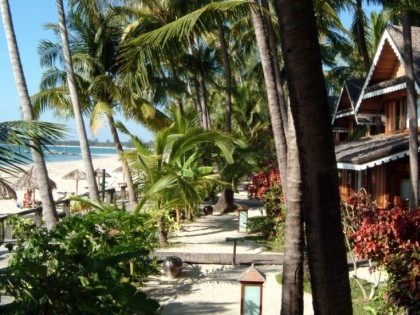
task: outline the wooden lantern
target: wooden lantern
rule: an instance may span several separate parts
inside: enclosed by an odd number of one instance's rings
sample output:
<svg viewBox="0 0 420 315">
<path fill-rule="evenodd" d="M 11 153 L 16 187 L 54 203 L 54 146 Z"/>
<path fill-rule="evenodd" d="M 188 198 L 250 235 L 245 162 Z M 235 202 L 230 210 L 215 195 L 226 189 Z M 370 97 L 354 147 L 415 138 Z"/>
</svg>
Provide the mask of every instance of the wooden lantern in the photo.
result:
<svg viewBox="0 0 420 315">
<path fill-rule="evenodd" d="M 245 272 L 241 274 L 239 280 L 241 284 L 241 300 L 240 315 L 262 315 L 263 290 L 263 284 L 265 281 L 265 276 L 259 271 L 255 267 L 253 263 Z"/>
</svg>

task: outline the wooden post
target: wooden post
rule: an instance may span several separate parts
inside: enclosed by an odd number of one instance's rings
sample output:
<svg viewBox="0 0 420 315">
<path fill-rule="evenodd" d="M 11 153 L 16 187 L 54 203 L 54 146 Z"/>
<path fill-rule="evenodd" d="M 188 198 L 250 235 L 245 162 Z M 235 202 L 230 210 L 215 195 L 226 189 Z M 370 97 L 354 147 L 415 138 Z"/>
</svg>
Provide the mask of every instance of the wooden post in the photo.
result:
<svg viewBox="0 0 420 315">
<path fill-rule="evenodd" d="M 238 240 L 244 242 L 244 237 L 226 237 L 225 241 L 233 241 L 233 248 L 232 265 L 235 266 L 236 264 L 236 250 L 237 242 Z"/>
<path fill-rule="evenodd" d="M 35 213 L 34 214 L 34 218 L 35 224 L 38 228 L 39 227 L 42 225 L 42 206 L 40 209 L 39 207 Z"/>
<path fill-rule="evenodd" d="M 5 234 L 5 225 L 4 220 L 1 220 L 0 229 L 0 243 L 3 243 L 4 242 Z"/>
<path fill-rule="evenodd" d="M 69 217 L 70 215 L 70 200 L 66 200 L 63 204 L 63 212 L 64 212 L 66 217 Z"/>
</svg>

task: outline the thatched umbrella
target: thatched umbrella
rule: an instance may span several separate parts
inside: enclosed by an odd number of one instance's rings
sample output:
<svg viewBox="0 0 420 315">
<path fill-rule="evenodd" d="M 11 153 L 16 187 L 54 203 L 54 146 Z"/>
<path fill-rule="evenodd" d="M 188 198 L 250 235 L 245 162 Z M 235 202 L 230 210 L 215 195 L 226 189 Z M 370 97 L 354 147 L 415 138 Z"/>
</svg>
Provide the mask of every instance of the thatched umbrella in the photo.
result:
<svg viewBox="0 0 420 315">
<path fill-rule="evenodd" d="M 102 177 L 103 173 L 103 169 L 98 167 L 98 168 L 95 169 L 95 176 L 98 177 Z M 105 172 L 105 177 L 111 177 L 111 175 L 109 173 Z"/>
<path fill-rule="evenodd" d="M 15 190 L 7 183 L 4 181 L 0 181 L 0 199 L 17 199 L 17 195 Z"/>
<path fill-rule="evenodd" d="M 122 171 L 123 175 L 123 182 L 125 182 L 125 172 L 123 170 L 123 166 L 120 166 L 112 171 L 115 173 L 121 173 Z"/>
<path fill-rule="evenodd" d="M 35 205 L 35 190 L 39 188 L 36 177 L 35 170 L 34 166 L 32 166 L 27 170 L 22 172 L 19 176 L 19 178 L 14 185 L 15 190 L 30 190 L 33 192 L 32 199 L 33 205 Z M 56 189 L 57 187 L 56 183 L 52 180 L 48 179 L 49 184 L 51 189 Z"/>
<path fill-rule="evenodd" d="M 81 180 L 86 180 L 86 173 L 78 169 L 76 169 L 63 176 L 63 179 L 72 179 L 76 181 L 76 185 L 75 192 L 76 196 L 78 193 L 78 181 Z"/>
</svg>

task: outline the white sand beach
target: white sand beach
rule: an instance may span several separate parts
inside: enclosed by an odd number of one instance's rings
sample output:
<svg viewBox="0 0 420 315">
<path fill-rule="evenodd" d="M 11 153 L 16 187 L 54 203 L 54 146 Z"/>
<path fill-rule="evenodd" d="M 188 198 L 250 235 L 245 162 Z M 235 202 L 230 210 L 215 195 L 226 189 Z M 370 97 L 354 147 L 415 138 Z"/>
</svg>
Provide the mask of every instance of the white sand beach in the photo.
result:
<svg viewBox="0 0 420 315">
<path fill-rule="evenodd" d="M 69 196 L 73 193 L 75 193 L 76 185 L 76 181 L 72 179 L 63 179 L 64 176 L 70 172 L 77 169 L 84 171 L 84 164 L 82 160 L 71 161 L 47 162 L 47 167 L 49 174 L 49 178 L 55 182 L 57 186 L 57 189 L 53 190 L 54 201 L 66 195 Z M 94 169 L 100 168 L 105 170 L 111 176 L 106 178 L 106 188 L 114 188 L 119 189 L 119 185 L 117 184 L 123 182 L 123 176 L 122 172 L 114 171 L 122 165 L 118 159 L 118 155 L 104 155 L 93 158 L 93 163 Z M 22 202 L 26 189 L 17 190 L 17 200 L 12 199 L 6 200 L 0 200 L 0 214 L 9 214 L 21 210 L 16 206 L 17 202 Z M 87 184 L 86 180 L 80 180 L 78 184 L 78 194 L 81 194 L 87 191 Z M 2 177 L 13 183 L 17 181 L 18 177 L 12 179 L 9 175 L 1 174 Z M 35 190 L 35 199 L 39 201 L 39 196 Z M 24 170 L 29 169 L 31 165 L 24 167 Z"/>
</svg>

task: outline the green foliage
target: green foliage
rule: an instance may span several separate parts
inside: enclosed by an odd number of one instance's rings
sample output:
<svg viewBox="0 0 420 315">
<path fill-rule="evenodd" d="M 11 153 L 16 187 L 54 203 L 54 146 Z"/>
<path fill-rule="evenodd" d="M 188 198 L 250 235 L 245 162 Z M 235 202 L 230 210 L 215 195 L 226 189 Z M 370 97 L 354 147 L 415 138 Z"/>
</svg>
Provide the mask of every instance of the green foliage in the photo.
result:
<svg viewBox="0 0 420 315">
<path fill-rule="evenodd" d="M 0 270 L 0 289 L 3 294 L 15 297 L 15 302 L 2 309 L 9 314 L 98 314 L 102 312 L 109 314 L 153 314 L 158 307 L 158 303 L 150 299 L 136 287 L 145 284 L 147 276 L 157 273 L 157 266 L 150 256 L 157 244 L 155 228 L 151 226 L 148 215 L 136 215 L 123 211 L 106 209 L 102 211 L 92 211 L 83 216 L 78 214 L 60 221 L 58 225 L 49 231 L 44 228 L 33 228 L 17 217 L 10 219 L 17 238 L 8 268 Z"/>
</svg>

